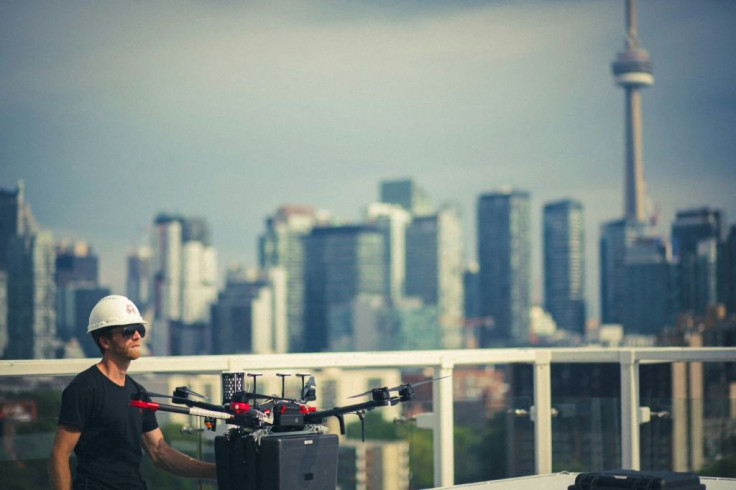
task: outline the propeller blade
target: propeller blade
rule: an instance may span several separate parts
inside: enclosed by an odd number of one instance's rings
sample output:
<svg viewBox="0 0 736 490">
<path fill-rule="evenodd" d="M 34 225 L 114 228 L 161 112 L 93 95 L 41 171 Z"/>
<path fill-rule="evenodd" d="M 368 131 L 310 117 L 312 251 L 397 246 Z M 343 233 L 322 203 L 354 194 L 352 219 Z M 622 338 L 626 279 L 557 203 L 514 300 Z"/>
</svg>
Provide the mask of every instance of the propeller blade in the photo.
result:
<svg viewBox="0 0 736 490">
<path fill-rule="evenodd" d="M 373 390 L 370 390 L 359 394 L 348 397 L 349 399 L 354 398 L 358 398 L 360 397 L 369 395 L 373 393 Z"/>
<path fill-rule="evenodd" d="M 160 394 L 152 392 L 145 392 L 145 394 L 151 397 L 159 397 L 164 398 L 173 399 L 174 397 L 170 395 Z"/>
<path fill-rule="evenodd" d="M 413 388 L 425 384 L 449 377 L 449 376 L 445 376 L 437 378 L 425 380 L 418 382 L 410 384 L 408 383 L 400 385 L 395 387 L 389 388 L 380 388 L 382 389 L 386 389 L 389 391 L 399 391 L 403 388 L 409 386 Z M 347 398 L 356 398 L 372 394 L 375 389 L 373 389 L 356 395 L 354 395 Z"/>
<path fill-rule="evenodd" d="M 189 387 L 183 386 L 185 387 L 180 387 L 176 388 L 176 392 L 181 392 L 204 399 L 206 398 L 205 396 L 195 392 L 188 388 Z"/>
<path fill-rule="evenodd" d="M 446 378 L 450 376 L 448 375 L 449 376 L 438 377 L 440 378 L 429 379 L 421 381 L 415 383 L 407 384 L 400 385 L 389 389 L 389 391 L 399 391 L 402 387 L 407 386 L 407 385 L 412 387 L 412 388 L 426 384 L 431 383 L 437 380 L 445 379 Z"/>
</svg>

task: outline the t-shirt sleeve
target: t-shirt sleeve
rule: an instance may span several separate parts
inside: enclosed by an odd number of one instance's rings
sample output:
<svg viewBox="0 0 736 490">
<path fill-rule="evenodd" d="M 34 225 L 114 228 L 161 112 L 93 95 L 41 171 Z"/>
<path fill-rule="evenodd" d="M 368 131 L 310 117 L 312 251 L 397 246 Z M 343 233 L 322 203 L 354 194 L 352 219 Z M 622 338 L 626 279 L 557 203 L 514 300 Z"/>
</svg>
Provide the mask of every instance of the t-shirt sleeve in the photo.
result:
<svg viewBox="0 0 736 490">
<path fill-rule="evenodd" d="M 73 427 L 80 429 L 84 429 L 87 422 L 90 418 L 92 411 L 93 398 L 87 387 L 79 383 L 72 383 L 62 392 L 62 401 L 58 424 Z"/>
<path fill-rule="evenodd" d="M 142 425 L 142 433 L 150 432 L 150 431 L 155 429 L 159 427 L 155 414 L 155 412 L 148 410 L 143 410 Z"/>
</svg>

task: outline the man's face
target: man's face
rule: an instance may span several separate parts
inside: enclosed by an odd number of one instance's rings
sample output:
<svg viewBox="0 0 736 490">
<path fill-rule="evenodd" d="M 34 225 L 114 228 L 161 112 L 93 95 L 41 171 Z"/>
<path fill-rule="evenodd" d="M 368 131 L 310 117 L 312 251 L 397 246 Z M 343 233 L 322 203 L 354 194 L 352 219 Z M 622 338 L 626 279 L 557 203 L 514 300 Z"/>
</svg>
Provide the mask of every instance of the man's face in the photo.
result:
<svg viewBox="0 0 736 490">
<path fill-rule="evenodd" d="M 135 360 L 139 358 L 141 353 L 141 341 L 142 337 L 138 331 L 135 331 L 127 340 L 123 334 L 123 330 L 127 327 L 115 327 L 110 333 L 109 339 L 110 346 L 108 350 L 109 353 L 127 360 Z"/>
</svg>

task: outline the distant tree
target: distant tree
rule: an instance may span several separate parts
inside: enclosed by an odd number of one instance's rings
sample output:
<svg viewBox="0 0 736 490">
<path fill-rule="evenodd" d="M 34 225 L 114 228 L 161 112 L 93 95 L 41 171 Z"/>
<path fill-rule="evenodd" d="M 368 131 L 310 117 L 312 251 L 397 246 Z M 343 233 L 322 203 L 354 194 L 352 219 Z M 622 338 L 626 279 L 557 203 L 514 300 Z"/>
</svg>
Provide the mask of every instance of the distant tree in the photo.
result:
<svg viewBox="0 0 736 490">
<path fill-rule="evenodd" d="M 482 431 L 472 427 L 454 426 L 455 482 L 459 484 L 506 478 L 506 421 L 505 414 L 499 413 L 487 422 Z M 412 488 L 426 488 L 434 485 L 433 458 L 433 438 L 431 430 L 422 430 L 407 424 L 396 424 L 383 420 L 379 414 L 370 412 L 366 415 L 366 440 L 389 440 L 404 439 L 410 444 L 410 467 Z M 360 422 L 354 422 L 347 425 L 346 432 L 349 438 L 360 439 Z"/>
<path fill-rule="evenodd" d="M 732 436 L 725 439 L 721 446 L 721 457 L 714 461 L 706 464 L 699 472 L 700 475 L 707 476 L 719 477 L 736 478 L 736 437 Z"/>
</svg>

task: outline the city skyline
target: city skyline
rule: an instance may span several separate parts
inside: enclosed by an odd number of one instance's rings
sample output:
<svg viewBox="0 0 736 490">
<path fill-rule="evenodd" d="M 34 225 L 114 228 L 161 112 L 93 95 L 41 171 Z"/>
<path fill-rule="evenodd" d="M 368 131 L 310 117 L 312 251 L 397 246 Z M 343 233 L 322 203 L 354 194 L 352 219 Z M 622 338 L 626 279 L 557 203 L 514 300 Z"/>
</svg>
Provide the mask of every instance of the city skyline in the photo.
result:
<svg viewBox="0 0 736 490">
<path fill-rule="evenodd" d="M 101 283 L 124 293 L 125 257 L 134 245 L 143 243 L 158 212 L 179 212 L 206 217 L 223 267 L 232 261 L 257 265 L 257 241 L 267 217 L 283 204 L 308 204 L 357 222 L 364 207 L 377 200 L 379 181 L 409 177 L 425 189 L 435 204 L 457 200 L 463 213 L 467 259 L 475 261 L 475 203 L 480 195 L 508 184 L 531 194 L 534 301 L 541 300 L 541 214 L 544 203 L 568 197 L 582 201 L 586 218 L 586 298 L 591 316 L 599 317 L 597 244 L 602 223 L 623 216 L 624 108 L 621 91 L 613 84 L 610 64 L 625 42 L 624 2 L 569 2 L 508 4 L 498 2 L 346 3 L 339 12 L 322 2 L 299 8 L 283 3 L 260 5 L 186 5 L 161 2 L 132 9 L 118 5 L 0 3 L 0 55 L 6 75 L 0 81 L 0 136 L 1 188 L 12 188 L 20 178 L 37 221 L 57 237 L 89 241 L 101 258 Z M 736 215 L 734 156 L 736 149 L 733 81 L 736 69 L 730 55 L 736 6 L 729 2 L 637 1 L 638 36 L 655 62 L 656 83 L 643 97 L 644 171 L 650 200 L 661 208 L 659 233 L 667 236 L 677 210 L 700 206 L 720 208 L 731 221 Z"/>
</svg>

